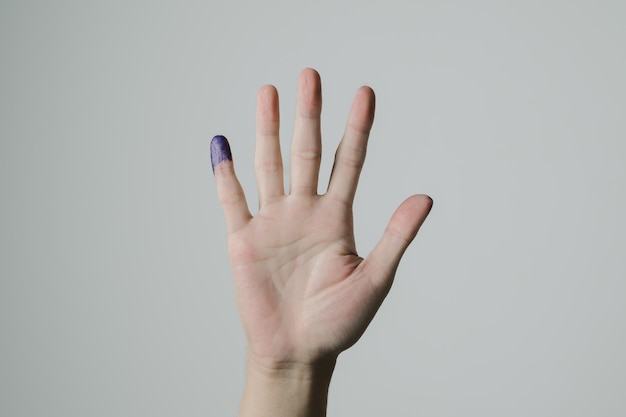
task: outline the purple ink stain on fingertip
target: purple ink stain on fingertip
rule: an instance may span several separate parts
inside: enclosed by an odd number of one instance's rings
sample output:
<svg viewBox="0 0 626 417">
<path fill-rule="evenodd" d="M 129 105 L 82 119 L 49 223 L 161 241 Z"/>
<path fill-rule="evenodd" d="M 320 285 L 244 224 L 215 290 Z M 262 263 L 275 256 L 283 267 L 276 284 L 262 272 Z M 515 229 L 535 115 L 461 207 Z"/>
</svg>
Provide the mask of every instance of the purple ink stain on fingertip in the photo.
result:
<svg viewBox="0 0 626 417">
<path fill-rule="evenodd" d="M 223 135 L 217 135 L 212 138 L 210 146 L 211 156 L 211 160 L 213 172 L 215 171 L 215 167 L 224 161 L 228 160 L 232 160 L 232 156 L 230 148 L 228 141 Z"/>
</svg>

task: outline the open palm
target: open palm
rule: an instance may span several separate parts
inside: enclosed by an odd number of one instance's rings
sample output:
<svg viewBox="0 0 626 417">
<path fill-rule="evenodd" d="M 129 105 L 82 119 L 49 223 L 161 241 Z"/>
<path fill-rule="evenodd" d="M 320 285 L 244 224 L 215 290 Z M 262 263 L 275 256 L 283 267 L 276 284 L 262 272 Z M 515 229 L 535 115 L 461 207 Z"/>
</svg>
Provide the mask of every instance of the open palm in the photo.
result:
<svg viewBox="0 0 626 417">
<path fill-rule="evenodd" d="M 344 135 L 336 154 L 333 170 L 327 192 L 321 196 L 317 194 L 321 149 L 320 119 L 321 109 L 321 86 L 319 75 L 313 69 L 306 69 L 300 75 L 292 153 L 291 187 L 289 194 L 285 195 L 282 159 L 279 141 L 278 94 L 273 86 L 265 86 L 259 91 L 257 107 L 257 145 L 255 161 L 259 193 L 260 209 L 255 218 L 250 214 L 243 191 L 235 175 L 226 138 L 219 136 L 212 141 L 212 154 L 219 198 L 227 220 L 229 253 L 232 266 L 239 310 L 249 343 L 249 353 L 260 359 L 277 363 L 288 362 L 313 363 L 326 358 L 333 358 L 356 342 L 366 329 L 390 288 L 400 258 L 430 211 L 432 200 L 424 195 L 415 195 L 407 199 L 395 212 L 381 240 L 366 259 L 357 256 L 353 234 L 352 205 L 374 115 L 374 92 L 366 86 L 359 89 L 353 103 Z"/>
</svg>

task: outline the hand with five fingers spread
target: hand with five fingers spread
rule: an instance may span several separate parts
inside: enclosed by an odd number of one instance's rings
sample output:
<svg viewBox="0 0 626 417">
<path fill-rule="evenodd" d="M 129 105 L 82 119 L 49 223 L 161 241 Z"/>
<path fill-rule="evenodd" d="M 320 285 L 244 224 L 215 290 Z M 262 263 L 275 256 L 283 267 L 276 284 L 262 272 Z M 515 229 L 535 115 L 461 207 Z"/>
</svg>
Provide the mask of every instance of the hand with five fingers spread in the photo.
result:
<svg viewBox="0 0 626 417">
<path fill-rule="evenodd" d="M 318 194 L 318 178 L 321 156 L 320 116 L 322 103 L 320 77 L 314 69 L 304 69 L 299 78 L 295 126 L 291 150 L 290 190 L 285 193 L 282 158 L 279 139 L 278 93 L 273 86 L 263 86 L 258 93 L 255 166 L 260 206 L 257 216 L 250 215 L 242 188 L 235 175 L 229 146 L 224 136 L 216 136 L 211 143 L 211 154 L 218 194 L 227 222 L 229 252 L 239 311 L 248 341 L 246 386 L 239 416 L 325 416 L 328 387 L 337 356 L 356 342 L 364 332 L 390 289 L 399 261 L 431 209 L 432 200 L 426 195 L 413 195 L 403 202 L 393 215 L 380 241 L 368 256 L 362 259 L 356 252 L 353 230 L 352 205 L 374 116 L 375 96 L 368 86 L 359 89 L 352 105 L 343 137 L 336 153 L 331 179 L 325 194 Z"/>
</svg>

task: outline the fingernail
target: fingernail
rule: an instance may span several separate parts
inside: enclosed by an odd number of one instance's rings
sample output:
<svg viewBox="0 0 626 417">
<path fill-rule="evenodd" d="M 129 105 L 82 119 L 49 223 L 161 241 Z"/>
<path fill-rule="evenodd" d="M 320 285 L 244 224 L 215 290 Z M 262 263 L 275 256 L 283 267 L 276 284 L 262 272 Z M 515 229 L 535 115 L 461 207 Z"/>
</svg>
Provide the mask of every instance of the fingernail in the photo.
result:
<svg viewBox="0 0 626 417">
<path fill-rule="evenodd" d="M 230 148 L 228 141 L 223 135 L 217 135 L 212 138 L 210 146 L 212 168 L 214 173 L 216 165 L 226 160 L 232 160 L 232 156 Z"/>
</svg>

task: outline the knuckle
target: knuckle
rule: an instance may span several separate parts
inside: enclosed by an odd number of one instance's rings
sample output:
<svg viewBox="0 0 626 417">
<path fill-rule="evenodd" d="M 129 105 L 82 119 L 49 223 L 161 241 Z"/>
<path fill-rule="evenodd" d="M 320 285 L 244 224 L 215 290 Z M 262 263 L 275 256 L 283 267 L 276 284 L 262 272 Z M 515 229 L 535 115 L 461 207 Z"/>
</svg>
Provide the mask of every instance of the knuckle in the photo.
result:
<svg viewBox="0 0 626 417">
<path fill-rule="evenodd" d="M 311 161 L 316 162 L 321 160 L 321 151 L 318 149 L 299 149 L 301 150 L 296 150 L 294 154 L 297 158 L 306 161 Z"/>
<path fill-rule="evenodd" d="M 408 237 L 406 232 L 396 227 L 390 227 L 392 226 L 387 227 L 386 232 L 390 238 L 396 241 L 401 243 L 403 245 L 408 245 L 411 241 L 412 240 L 409 236 Z"/>
<path fill-rule="evenodd" d="M 306 195 L 313 194 L 317 193 L 317 186 L 310 185 L 296 184 L 291 184 L 290 188 L 290 192 L 291 194 L 300 195 Z"/>
<path fill-rule="evenodd" d="M 218 197 L 221 205 L 225 207 L 232 206 L 240 205 L 245 198 L 242 192 L 230 192 L 228 193 L 220 193 Z"/>
<path fill-rule="evenodd" d="M 264 162 L 259 162 L 255 165 L 255 169 L 260 173 L 269 174 L 273 174 L 278 173 L 282 171 L 282 163 L 277 161 L 262 161 Z"/>
<path fill-rule="evenodd" d="M 355 155 L 340 155 L 338 158 L 338 163 L 349 168 L 359 170 L 363 168 L 364 162 L 363 158 L 360 157 Z"/>
<path fill-rule="evenodd" d="M 350 168 L 361 169 L 364 164 L 366 153 L 366 146 L 359 146 L 351 145 L 344 143 L 338 153 L 337 158 L 337 162 Z"/>
<path fill-rule="evenodd" d="M 352 120 L 348 123 L 348 127 L 358 133 L 364 135 L 369 135 L 371 130 L 372 125 L 370 122 L 364 121 L 358 121 Z"/>
</svg>

